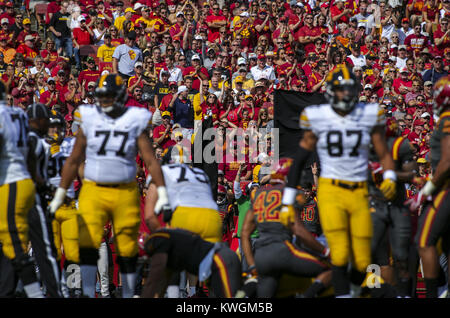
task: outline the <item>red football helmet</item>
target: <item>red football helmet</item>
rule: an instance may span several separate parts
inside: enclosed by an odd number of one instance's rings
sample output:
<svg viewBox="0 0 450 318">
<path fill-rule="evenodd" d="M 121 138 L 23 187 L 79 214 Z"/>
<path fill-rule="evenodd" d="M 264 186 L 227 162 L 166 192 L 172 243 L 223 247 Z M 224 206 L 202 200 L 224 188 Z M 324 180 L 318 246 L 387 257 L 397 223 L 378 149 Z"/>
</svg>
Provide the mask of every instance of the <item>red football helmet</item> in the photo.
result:
<svg viewBox="0 0 450 318">
<path fill-rule="evenodd" d="M 433 112 L 437 115 L 439 116 L 443 109 L 444 108 L 450 106 L 450 75 L 441 78 L 435 83 L 434 88 L 434 101 Z"/>
<path fill-rule="evenodd" d="M 272 171 L 271 176 L 271 183 L 286 183 L 289 170 L 293 163 L 293 160 L 290 158 L 281 158 L 276 165 L 274 170 Z"/>
<path fill-rule="evenodd" d="M 398 136 L 398 129 L 399 127 L 397 121 L 393 118 L 388 118 L 386 121 L 386 137 L 394 137 Z"/>
</svg>

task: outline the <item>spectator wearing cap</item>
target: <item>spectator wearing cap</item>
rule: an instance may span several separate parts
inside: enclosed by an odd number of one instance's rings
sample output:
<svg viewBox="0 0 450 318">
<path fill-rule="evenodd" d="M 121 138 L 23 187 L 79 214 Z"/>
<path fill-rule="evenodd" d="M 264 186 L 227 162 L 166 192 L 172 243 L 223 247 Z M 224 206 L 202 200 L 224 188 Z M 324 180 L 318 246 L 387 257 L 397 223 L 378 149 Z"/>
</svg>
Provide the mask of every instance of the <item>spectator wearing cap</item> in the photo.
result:
<svg viewBox="0 0 450 318">
<path fill-rule="evenodd" d="M 8 43 L 12 48 L 13 45 L 13 41 L 15 44 L 15 41 L 14 32 L 10 29 L 9 22 L 7 18 L 4 18 L 0 20 L 1 25 L 0 32 L 0 37 L 4 37 L 6 38 Z M 23 29 L 23 28 L 18 32 L 20 33 Z"/>
<path fill-rule="evenodd" d="M 180 125 L 181 127 L 189 130 L 191 135 L 194 125 L 194 116 L 193 109 L 191 101 L 187 98 L 188 90 L 186 86 L 183 85 L 178 87 L 177 93 L 173 96 L 168 108 L 168 109 L 173 115 L 174 123 Z"/>
<path fill-rule="evenodd" d="M 34 62 L 34 58 L 38 55 L 38 53 L 35 49 L 35 40 L 33 36 L 28 34 L 25 38 L 25 40 L 24 44 L 19 45 L 17 48 L 16 52 L 22 54 L 25 61 L 27 67 L 33 66 Z"/>
<path fill-rule="evenodd" d="M 132 94 L 133 95 L 129 96 L 125 105 L 127 107 L 136 107 L 148 109 L 148 106 L 146 102 L 142 100 L 143 88 L 137 85 L 131 90 Z"/>
<path fill-rule="evenodd" d="M 169 111 L 165 111 L 161 113 L 162 119 L 162 124 L 153 128 L 153 140 L 160 146 L 165 150 L 174 145 L 175 141 L 171 139 L 172 131 L 171 119 L 171 115 Z"/>
<path fill-rule="evenodd" d="M 144 25 L 145 32 L 147 33 L 151 32 L 151 28 L 152 22 L 150 15 L 150 8 L 147 6 L 143 6 L 141 9 L 141 16 L 135 20 L 135 23 L 138 24 L 140 23 Z"/>
<path fill-rule="evenodd" d="M 106 33 L 103 38 L 104 38 L 104 43 L 98 48 L 97 53 L 97 58 L 98 56 L 100 62 L 112 62 L 113 58 L 112 57 L 115 50 L 115 46 L 112 45 L 112 39 L 111 34 L 107 33 Z"/>
<path fill-rule="evenodd" d="M 197 34 L 194 37 L 191 42 L 190 46 L 188 41 L 189 37 L 185 35 L 183 38 L 183 45 L 184 55 L 186 59 L 186 65 L 191 67 L 192 63 L 192 57 L 195 55 L 199 55 L 202 61 L 202 57 L 203 55 L 204 66 L 208 69 L 209 64 L 206 64 L 206 60 L 209 56 L 213 61 L 217 50 L 217 46 L 212 44 L 209 47 L 207 54 L 207 58 L 204 57 L 204 50 L 206 50 L 202 36 Z"/>
<path fill-rule="evenodd" d="M 173 81 L 168 83 L 169 89 L 168 94 L 167 94 L 163 97 L 159 106 L 159 110 L 162 112 L 167 110 L 171 101 L 173 97 L 177 92 L 178 90 L 178 83 Z"/>
<path fill-rule="evenodd" d="M 272 84 L 274 82 L 276 78 L 274 68 L 266 65 L 266 58 L 264 54 L 260 54 L 258 57 L 257 61 L 257 65 L 251 68 L 252 78 L 256 81 L 260 80 L 261 78 L 265 78 L 269 80 Z"/>
<path fill-rule="evenodd" d="M 73 53 L 73 46 L 70 29 L 67 22 L 70 16 L 69 12 L 67 11 L 69 4 L 67 0 L 61 1 L 61 6 L 59 11 L 53 14 L 49 24 L 49 29 L 52 33 L 56 45 L 56 49 L 63 48 L 67 57 L 72 57 Z"/>
<path fill-rule="evenodd" d="M 137 87 L 143 88 L 144 84 L 143 73 L 143 63 L 138 61 L 135 65 L 135 75 L 131 76 L 127 82 L 128 92 L 131 94 L 136 86 Z"/>
<path fill-rule="evenodd" d="M 124 15 L 122 16 L 117 17 L 114 22 L 114 27 L 116 27 L 119 33 L 123 34 L 124 26 L 124 25 L 126 22 L 130 22 L 132 27 L 134 27 L 134 22 L 133 24 L 132 19 L 133 13 L 136 13 L 136 11 L 131 8 L 126 8 L 124 12 Z"/>
<path fill-rule="evenodd" d="M 171 38 L 174 39 L 181 39 L 187 30 L 185 27 L 185 21 L 184 12 L 180 11 L 176 13 L 176 23 L 172 25 L 169 29 L 169 33 Z"/>
<path fill-rule="evenodd" d="M 444 17 L 440 19 L 440 22 L 438 26 L 436 31 L 433 32 L 433 36 L 435 47 L 436 53 L 442 56 L 444 52 L 445 49 L 450 47 L 450 20 L 448 16 L 444 16 Z"/>
<path fill-rule="evenodd" d="M 412 90 L 412 81 L 408 79 L 409 73 L 408 68 L 404 67 L 400 70 L 400 78 L 395 78 L 393 82 L 393 88 L 395 93 L 398 94 L 405 94 Z"/>
<path fill-rule="evenodd" d="M 74 46 L 74 55 L 76 64 L 76 68 L 81 71 L 80 48 L 80 46 L 85 45 L 89 45 L 93 44 L 94 33 L 91 29 L 86 23 L 86 19 L 84 16 L 80 16 L 78 19 L 80 23 L 80 26 L 72 31 L 73 35 L 72 41 Z"/>
<path fill-rule="evenodd" d="M 192 65 L 188 67 L 185 68 L 183 72 L 183 77 L 188 76 L 192 77 L 194 79 L 193 84 L 193 89 L 199 90 L 201 84 L 200 83 L 200 79 L 204 81 L 205 81 L 209 80 L 209 76 L 208 72 L 206 68 L 201 66 L 201 62 L 200 57 L 199 55 L 193 55 L 191 61 Z"/>
<path fill-rule="evenodd" d="M 8 45 L 8 41 L 9 39 L 7 35 L 4 35 L 0 36 L 0 52 L 3 54 L 5 63 L 9 64 L 10 63 L 13 61 L 16 54 L 16 50 Z"/>
<path fill-rule="evenodd" d="M 13 25 L 15 21 L 14 6 L 13 2 L 10 2 L 10 1 L 6 3 L 6 10 L 0 15 L 0 19 L 2 19 L 7 18 L 9 22 L 10 27 L 11 26 Z"/>
<path fill-rule="evenodd" d="M 418 24 L 414 26 L 414 33 L 406 37 L 406 38 L 403 44 L 407 46 L 407 48 L 412 48 L 416 54 L 420 53 L 425 47 L 429 47 L 431 44 L 428 38 L 429 37 L 424 36 L 421 31 L 421 24 Z"/>
<path fill-rule="evenodd" d="M 407 55 L 407 49 L 406 45 L 400 45 L 398 49 L 398 53 L 395 66 L 397 67 L 395 68 L 401 69 L 405 67 L 406 67 L 406 62 L 408 58 Z"/>
<path fill-rule="evenodd" d="M 204 57 L 203 62 L 204 67 L 208 70 L 208 71 L 212 69 L 212 67 L 215 62 L 217 56 L 216 55 L 216 47 L 211 45 L 208 49 L 206 53 L 206 57 Z M 186 58 L 188 56 L 187 53 L 185 54 Z M 196 40 L 194 40 L 193 43 L 196 42 Z M 217 49 L 218 51 L 218 48 Z"/>
<path fill-rule="evenodd" d="M 113 72 L 118 74 L 122 76 L 124 80 L 128 80 L 132 76 L 135 74 L 134 68 L 134 64 L 138 61 L 142 61 L 142 53 L 140 49 L 135 46 L 136 34 L 134 31 L 128 32 L 128 34 L 124 44 L 118 46 L 115 50 L 113 54 Z"/>
<path fill-rule="evenodd" d="M 56 104 L 60 104 L 60 105 L 64 104 L 63 97 L 60 93 L 56 88 L 56 82 L 54 78 L 50 77 L 47 81 L 47 90 L 40 95 L 40 97 L 39 102 L 43 104 L 50 109 Z"/>
<path fill-rule="evenodd" d="M 22 24 L 23 22 L 23 29 L 16 38 L 16 46 L 23 44 L 27 35 L 32 35 L 35 40 L 35 46 L 36 48 L 40 48 L 42 43 L 40 37 L 38 33 L 31 30 L 31 22 L 29 18 L 24 18 Z"/>
<path fill-rule="evenodd" d="M 403 18 L 401 21 L 401 28 L 397 30 L 403 39 L 401 39 L 401 42 L 403 42 L 406 37 L 414 33 L 414 29 L 410 27 L 409 20 L 408 18 Z"/>
<path fill-rule="evenodd" d="M 433 83 L 430 81 L 425 81 L 424 84 L 423 94 L 425 98 L 425 102 L 427 105 L 429 110 L 430 108 L 431 110 L 434 101 L 433 96 Z"/>
<path fill-rule="evenodd" d="M 374 28 L 375 24 L 375 20 L 373 14 L 367 12 L 367 8 L 368 6 L 367 2 L 363 1 L 359 1 L 359 13 L 356 15 L 352 17 L 357 21 L 358 27 L 362 24 L 364 25 L 365 34 L 368 35 L 372 33 L 372 28 Z"/>
<path fill-rule="evenodd" d="M 253 25 L 253 21 L 249 19 L 249 14 L 246 10 L 245 12 L 241 12 L 239 16 L 239 19 L 235 25 L 234 23 L 234 36 L 238 35 L 238 34 L 242 36 L 241 46 L 246 47 L 253 48 L 253 44 L 255 39 L 256 33 L 256 31 Z"/>
<path fill-rule="evenodd" d="M 312 13 L 308 13 L 305 15 L 304 22 L 304 26 L 299 29 L 298 34 L 298 41 L 302 44 L 303 44 L 306 54 L 310 52 L 313 52 L 315 48 L 314 42 L 316 39 L 320 39 L 322 35 L 321 30 L 317 27 L 313 25 L 313 21 L 314 17 Z"/>
<path fill-rule="evenodd" d="M 215 3 L 212 7 L 212 13 L 206 17 L 206 23 L 209 29 L 208 36 L 208 41 L 212 43 L 217 39 L 218 39 L 220 35 L 219 30 L 222 27 L 226 26 L 227 24 L 226 18 L 222 15 L 220 13 L 220 8 L 218 3 Z"/>
<path fill-rule="evenodd" d="M 244 77 L 239 75 L 239 76 L 236 77 L 233 83 L 233 90 L 235 95 L 237 95 L 241 92 L 243 91 L 247 96 L 250 92 L 249 90 L 244 89 L 244 86 L 243 88 L 245 78 Z"/>
<path fill-rule="evenodd" d="M 176 82 L 180 85 L 183 79 L 183 78 L 181 69 L 177 67 L 174 65 L 176 59 L 172 56 L 166 56 L 165 59 L 165 64 L 166 66 L 162 69 L 169 73 L 169 82 Z M 160 73 L 160 75 L 160 81 L 162 78 Z"/>
<path fill-rule="evenodd" d="M 425 72 L 425 73 L 422 78 L 425 81 L 430 81 L 434 84 L 441 78 L 449 74 L 448 73 L 448 72 L 444 70 L 443 62 L 443 58 L 439 55 L 435 55 L 433 59 L 433 65 L 431 69 Z"/>
<path fill-rule="evenodd" d="M 95 59 L 91 57 L 88 57 L 86 61 L 87 63 L 87 69 L 84 70 L 79 73 L 78 80 L 81 85 L 86 89 L 89 82 L 96 82 L 100 76 L 100 71 L 96 69 Z"/>
<path fill-rule="evenodd" d="M 366 66 L 366 57 L 363 55 L 361 55 L 361 49 L 359 44 L 353 44 L 355 45 L 351 45 L 350 48 L 352 54 L 348 56 L 347 61 L 350 60 L 351 67 L 352 66 L 358 66 L 362 67 L 362 68 Z"/>
</svg>

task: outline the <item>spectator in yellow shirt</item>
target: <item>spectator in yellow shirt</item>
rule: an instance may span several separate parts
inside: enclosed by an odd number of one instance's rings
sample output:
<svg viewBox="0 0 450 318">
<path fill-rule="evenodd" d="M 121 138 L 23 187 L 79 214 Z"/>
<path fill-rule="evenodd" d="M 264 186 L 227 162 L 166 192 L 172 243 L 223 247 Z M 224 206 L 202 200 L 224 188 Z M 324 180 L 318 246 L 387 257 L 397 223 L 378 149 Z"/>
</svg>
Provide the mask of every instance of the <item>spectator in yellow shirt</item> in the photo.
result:
<svg viewBox="0 0 450 318">
<path fill-rule="evenodd" d="M 119 32 L 123 32 L 123 26 L 125 21 L 129 21 L 132 22 L 131 19 L 134 12 L 135 14 L 135 12 L 132 8 L 128 8 L 125 10 L 125 14 L 122 16 L 117 17 L 114 22 L 114 26 L 116 27 Z M 133 22 L 132 25 L 133 26 L 134 26 Z"/>
<path fill-rule="evenodd" d="M 99 47 L 97 53 L 97 57 L 99 58 L 100 62 L 112 62 L 112 58 L 115 48 L 112 44 L 112 39 L 111 34 L 107 33 L 104 37 L 104 44 Z"/>
</svg>

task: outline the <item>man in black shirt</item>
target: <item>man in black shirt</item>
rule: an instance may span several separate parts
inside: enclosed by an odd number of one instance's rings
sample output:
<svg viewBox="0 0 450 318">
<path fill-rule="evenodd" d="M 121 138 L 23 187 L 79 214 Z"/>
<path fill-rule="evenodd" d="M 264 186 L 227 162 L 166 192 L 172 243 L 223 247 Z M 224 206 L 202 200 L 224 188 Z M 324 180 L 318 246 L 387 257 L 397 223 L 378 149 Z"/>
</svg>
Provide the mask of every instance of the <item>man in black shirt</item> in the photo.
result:
<svg viewBox="0 0 450 318">
<path fill-rule="evenodd" d="M 65 52 L 67 57 L 72 57 L 73 53 L 73 47 L 72 43 L 71 32 L 68 26 L 68 20 L 70 19 L 70 15 L 67 10 L 69 4 L 66 0 L 61 3 L 61 8 L 59 12 L 57 12 L 53 15 L 49 25 L 49 29 L 53 34 L 57 50 L 60 51 L 64 47 L 66 52 Z"/>
<path fill-rule="evenodd" d="M 23 29 L 23 24 L 24 14 L 22 10 L 21 12 L 16 15 L 14 24 L 9 27 L 10 31 L 13 31 L 13 39 L 14 37 L 13 43 L 17 38 L 18 36 L 24 28 Z M 18 45 L 19 44 L 16 44 L 16 48 Z"/>
</svg>

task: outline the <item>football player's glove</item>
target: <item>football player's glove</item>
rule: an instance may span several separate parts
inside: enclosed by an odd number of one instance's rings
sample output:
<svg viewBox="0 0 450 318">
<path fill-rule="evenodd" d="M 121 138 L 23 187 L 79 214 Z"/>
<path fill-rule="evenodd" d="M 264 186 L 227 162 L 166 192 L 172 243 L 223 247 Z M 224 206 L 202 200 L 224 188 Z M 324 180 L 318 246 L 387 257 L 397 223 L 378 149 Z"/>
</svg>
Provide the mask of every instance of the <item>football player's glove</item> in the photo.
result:
<svg viewBox="0 0 450 318">
<path fill-rule="evenodd" d="M 383 194 L 386 199 L 390 200 L 390 201 L 394 199 L 396 195 L 396 176 L 395 172 L 391 170 L 388 170 L 383 173 L 383 179 L 384 179 L 379 188 L 380 190 Z"/>
<path fill-rule="evenodd" d="M 165 210 L 170 209 L 167 192 L 166 188 L 163 186 L 159 186 L 158 188 L 157 186 L 158 199 L 155 205 L 155 209 L 154 207 L 155 213 L 157 215 L 159 215 L 163 209 L 164 208 Z"/>
<path fill-rule="evenodd" d="M 341 111 L 345 113 L 349 113 L 353 109 L 357 103 L 359 98 L 360 87 L 359 82 L 354 74 L 351 69 L 345 66 L 336 67 L 333 71 L 329 73 L 326 79 L 326 91 L 325 96 L 328 100 L 332 107 L 337 110 Z M 344 97 L 340 100 L 335 91 L 345 91 Z"/>
<path fill-rule="evenodd" d="M 295 211 L 293 205 L 283 205 L 280 212 L 280 222 L 287 227 L 288 227 L 290 223 L 294 223 L 295 219 Z"/>
<path fill-rule="evenodd" d="M 48 211 L 52 217 L 64 202 L 67 190 L 60 187 L 58 187 L 54 195 L 53 199 L 50 203 L 48 207 Z"/>
</svg>

